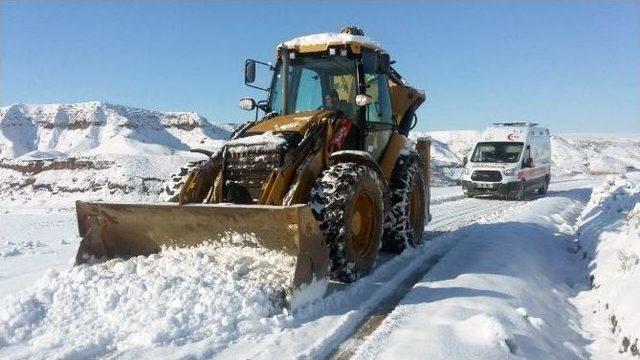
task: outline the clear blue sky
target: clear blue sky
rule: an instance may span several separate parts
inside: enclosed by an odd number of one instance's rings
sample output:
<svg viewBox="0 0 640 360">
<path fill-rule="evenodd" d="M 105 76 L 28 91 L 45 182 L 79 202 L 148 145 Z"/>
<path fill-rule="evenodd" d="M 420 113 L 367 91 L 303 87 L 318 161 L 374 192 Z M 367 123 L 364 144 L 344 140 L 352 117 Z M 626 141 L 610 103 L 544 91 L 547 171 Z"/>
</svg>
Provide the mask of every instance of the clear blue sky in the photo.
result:
<svg viewBox="0 0 640 360">
<path fill-rule="evenodd" d="M 419 112 L 419 130 L 478 129 L 493 121 L 525 120 L 540 122 L 557 132 L 596 131 L 640 132 L 640 2 L 479 2 L 317 2 L 300 4 L 289 2 L 146 2 L 32 2 L 16 3 L 1 1 L 0 104 L 7 105 L 18 102 L 31 103 L 75 102 L 96 100 L 166 111 L 196 111 L 213 121 L 238 122 L 250 119 L 253 115 L 237 108 L 238 99 L 245 96 L 261 98 L 264 93 L 246 88 L 243 83 L 243 62 L 248 57 L 271 61 L 277 43 L 299 35 L 337 30 L 345 24 L 355 24 L 384 46 L 397 61 L 396 68 L 414 85 L 427 91 L 428 100 Z"/>
</svg>

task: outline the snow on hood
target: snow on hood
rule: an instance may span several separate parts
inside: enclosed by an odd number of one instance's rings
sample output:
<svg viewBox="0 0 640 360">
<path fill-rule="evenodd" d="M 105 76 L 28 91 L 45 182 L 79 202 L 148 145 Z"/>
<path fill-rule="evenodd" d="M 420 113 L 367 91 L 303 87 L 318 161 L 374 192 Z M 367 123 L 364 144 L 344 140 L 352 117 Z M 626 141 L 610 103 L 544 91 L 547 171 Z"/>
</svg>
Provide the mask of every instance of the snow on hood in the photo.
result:
<svg viewBox="0 0 640 360">
<path fill-rule="evenodd" d="M 287 144 L 286 139 L 281 135 L 269 131 L 261 134 L 243 137 L 231 140 L 227 142 L 228 148 L 232 148 L 234 152 L 245 152 L 250 148 L 253 150 L 258 150 L 258 148 L 262 151 L 272 151 Z"/>
</svg>

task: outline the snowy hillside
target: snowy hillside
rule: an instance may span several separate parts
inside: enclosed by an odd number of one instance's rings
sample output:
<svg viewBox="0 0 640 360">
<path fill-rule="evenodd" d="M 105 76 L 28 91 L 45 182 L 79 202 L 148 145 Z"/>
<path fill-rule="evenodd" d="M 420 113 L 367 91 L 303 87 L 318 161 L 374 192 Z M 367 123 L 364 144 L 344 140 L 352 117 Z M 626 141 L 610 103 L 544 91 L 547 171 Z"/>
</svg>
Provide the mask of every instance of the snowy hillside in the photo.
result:
<svg viewBox="0 0 640 360">
<path fill-rule="evenodd" d="M 552 155 L 552 176 L 557 177 L 573 175 L 617 174 L 636 169 L 640 169 L 640 134 L 626 134 L 622 136 L 618 134 L 560 134 L 554 135 L 552 131 L 551 139 Z M 434 166 L 433 173 L 434 184 L 445 185 L 455 184 L 461 173 L 462 161 L 463 157 L 468 155 L 481 131 L 464 131 L 439 131 L 422 133 L 416 132 L 410 134 L 411 139 L 426 136 L 431 137 L 433 141 L 432 153 Z"/>
<path fill-rule="evenodd" d="M 223 124 L 212 124 L 196 113 L 182 112 L 158 112 L 100 102 L 35 105 L 18 104 L 0 108 L 0 194 L 8 205 L 32 204 L 69 204 L 77 199 L 132 201 L 156 201 L 164 182 L 186 162 L 203 158 L 187 151 L 191 148 L 215 149 L 222 145 L 232 130 L 231 126 Z M 571 134 L 552 136 L 552 172 L 556 177 L 580 174 L 618 173 L 640 168 L 640 135 L 623 137 L 616 135 Z M 410 137 L 430 136 L 433 140 L 432 155 L 432 185 L 455 185 L 461 173 L 462 159 L 470 151 L 479 131 L 438 131 L 425 133 L 413 132 Z"/>
<path fill-rule="evenodd" d="M 232 129 L 229 125 L 212 124 L 196 113 L 164 113 L 99 102 L 88 103 L 36 105 L 18 104 L 0 108 L 0 195 L 10 204 L 31 203 L 69 202 L 81 198 L 106 199 L 110 197 L 130 200 L 155 199 L 163 182 L 189 160 L 202 157 L 187 152 L 191 148 L 216 149 L 228 137 Z"/>
<path fill-rule="evenodd" d="M 100 154 L 143 154 L 166 155 L 172 154 L 174 150 L 188 151 L 192 147 L 209 147 L 217 145 L 214 140 L 225 139 L 230 128 L 211 124 L 196 113 L 182 112 L 173 112 L 165 113 L 115 105 L 102 102 L 87 102 L 89 103 L 33 105 L 18 104 L 0 108 L 0 158 L 17 158 L 21 157 L 44 158 L 67 156 L 84 156 Z"/>
</svg>

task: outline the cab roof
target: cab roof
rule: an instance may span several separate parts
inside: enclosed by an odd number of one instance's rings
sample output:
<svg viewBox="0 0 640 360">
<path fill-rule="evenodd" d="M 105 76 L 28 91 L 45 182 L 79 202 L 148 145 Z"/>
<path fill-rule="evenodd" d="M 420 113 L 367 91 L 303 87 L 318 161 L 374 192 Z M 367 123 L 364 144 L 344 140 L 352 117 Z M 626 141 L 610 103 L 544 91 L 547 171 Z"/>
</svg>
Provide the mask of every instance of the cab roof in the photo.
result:
<svg viewBox="0 0 640 360">
<path fill-rule="evenodd" d="M 525 142 L 530 135 L 549 135 L 548 129 L 536 126 L 538 124 L 528 123 L 498 123 L 489 127 L 482 133 L 480 141 L 493 141 L 500 142 L 504 141 Z"/>
<path fill-rule="evenodd" d="M 386 52 L 381 45 L 377 43 L 365 36 L 355 35 L 344 33 L 318 33 L 299 37 L 289 40 L 278 45 L 278 49 L 282 47 L 304 53 L 309 52 L 325 51 L 329 46 L 346 45 L 357 48 L 364 47 L 382 52 Z"/>
</svg>

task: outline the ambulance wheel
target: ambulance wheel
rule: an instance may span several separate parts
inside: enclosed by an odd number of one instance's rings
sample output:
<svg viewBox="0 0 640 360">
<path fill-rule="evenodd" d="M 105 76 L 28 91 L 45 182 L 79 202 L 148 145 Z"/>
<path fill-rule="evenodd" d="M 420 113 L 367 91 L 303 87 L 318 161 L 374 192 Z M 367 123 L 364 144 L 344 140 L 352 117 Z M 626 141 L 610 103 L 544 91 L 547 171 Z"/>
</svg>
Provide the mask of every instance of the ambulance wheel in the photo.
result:
<svg viewBox="0 0 640 360">
<path fill-rule="evenodd" d="M 523 180 L 519 185 L 515 191 L 514 189 L 512 196 L 512 200 L 520 201 L 525 199 L 525 183 Z"/>
<path fill-rule="evenodd" d="M 547 194 L 548 188 L 550 181 L 549 177 L 547 176 L 545 179 L 544 183 L 542 187 L 538 189 L 538 194 L 543 195 Z"/>
</svg>

